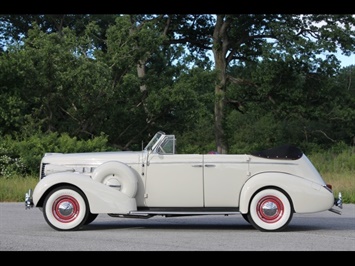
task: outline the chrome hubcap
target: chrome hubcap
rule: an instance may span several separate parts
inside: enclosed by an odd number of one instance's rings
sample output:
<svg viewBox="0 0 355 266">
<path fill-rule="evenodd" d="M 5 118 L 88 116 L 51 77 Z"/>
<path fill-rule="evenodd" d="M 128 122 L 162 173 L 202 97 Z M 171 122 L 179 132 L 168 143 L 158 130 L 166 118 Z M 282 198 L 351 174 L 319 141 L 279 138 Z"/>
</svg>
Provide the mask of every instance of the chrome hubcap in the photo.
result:
<svg viewBox="0 0 355 266">
<path fill-rule="evenodd" d="M 74 209 L 72 204 L 69 202 L 64 202 L 60 203 L 60 204 L 58 208 L 59 213 L 63 216 L 68 216 L 72 214 L 73 213 L 73 209 Z"/>
<path fill-rule="evenodd" d="M 266 196 L 259 200 L 256 211 L 258 215 L 261 220 L 267 223 L 274 223 L 280 220 L 282 217 L 284 213 L 284 206 L 282 202 L 278 197 L 272 196 Z"/>
<path fill-rule="evenodd" d="M 263 213 L 265 214 L 263 215 L 270 216 L 274 216 L 277 212 L 278 211 L 277 206 L 275 203 L 271 202 L 266 202 L 261 208 Z"/>
</svg>

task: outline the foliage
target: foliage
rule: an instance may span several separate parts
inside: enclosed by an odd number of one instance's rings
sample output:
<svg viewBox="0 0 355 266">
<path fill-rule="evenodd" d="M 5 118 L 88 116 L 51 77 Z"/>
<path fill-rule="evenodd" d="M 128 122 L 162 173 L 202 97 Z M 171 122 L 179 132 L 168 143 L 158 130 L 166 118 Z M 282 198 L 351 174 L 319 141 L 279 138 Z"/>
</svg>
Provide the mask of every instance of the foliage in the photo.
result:
<svg viewBox="0 0 355 266">
<path fill-rule="evenodd" d="M 39 167 L 41 159 L 45 153 L 53 153 L 57 152 L 68 153 L 84 152 L 107 151 L 113 149 L 107 146 L 107 136 L 103 135 L 87 140 L 79 140 L 75 137 L 70 137 L 66 132 L 60 135 L 57 133 L 50 133 L 46 134 L 38 133 L 25 138 L 14 138 L 8 135 L 7 135 L 0 139 L 0 177 L 7 178 L 11 178 L 15 176 L 19 176 L 36 175 L 39 171 Z"/>
</svg>

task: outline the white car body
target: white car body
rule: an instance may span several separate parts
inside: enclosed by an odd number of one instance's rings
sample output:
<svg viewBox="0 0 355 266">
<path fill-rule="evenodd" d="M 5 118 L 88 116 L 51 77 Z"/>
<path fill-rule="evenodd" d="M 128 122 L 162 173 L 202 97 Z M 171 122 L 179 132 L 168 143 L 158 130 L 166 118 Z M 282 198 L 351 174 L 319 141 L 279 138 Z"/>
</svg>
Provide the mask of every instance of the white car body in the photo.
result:
<svg viewBox="0 0 355 266">
<path fill-rule="evenodd" d="M 33 192 L 30 188 L 25 200 L 27 208 L 35 206 L 41 209 L 49 225 L 57 230 L 76 230 L 93 221 L 98 214 L 107 214 L 113 217 L 149 218 L 155 215 L 172 216 L 222 214 L 220 215 L 242 214 L 245 220 L 261 231 L 280 231 L 290 222 L 293 213 L 309 213 L 329 210 L 341 214 L 334 206 L 342 207 L 341 195 L 337 198 L 310 161 L 300 150 L 292 146 L 249 154 L 175 154 L 175 136 L 158 132 L 144 150 L 137 152 L 128 151 L 110 152 L 61 154 L 63 153 L 46 153 L 41 162 L 40 180 Z"/>
</svg>

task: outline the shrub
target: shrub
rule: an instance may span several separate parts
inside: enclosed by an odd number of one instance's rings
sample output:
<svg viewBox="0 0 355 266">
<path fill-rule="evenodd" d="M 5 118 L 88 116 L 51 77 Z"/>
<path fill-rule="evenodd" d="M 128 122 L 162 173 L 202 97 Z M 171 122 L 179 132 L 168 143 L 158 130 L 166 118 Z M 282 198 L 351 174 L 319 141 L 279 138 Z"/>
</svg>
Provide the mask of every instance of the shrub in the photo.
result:
<svg viewBox="0 0 355 266">
<path fill-rule="evenodd" d="M 14 139 L 13 137 L 7 136 L 0 139 L 0 177 L 10 178 L 13 176 L 37 175 L 41 159 L 46 152 L 61 152 L 66 153 L 104 151 L 112 149 L 107 144 L 107 136 L 103 135 L 87 140 L 79 140 L 75 137 L 71 137 L 65 133 L 60 135 L 57 133 L 47 133 L 49 134 L 38 133 L 22 139 Z"/>
</svg>

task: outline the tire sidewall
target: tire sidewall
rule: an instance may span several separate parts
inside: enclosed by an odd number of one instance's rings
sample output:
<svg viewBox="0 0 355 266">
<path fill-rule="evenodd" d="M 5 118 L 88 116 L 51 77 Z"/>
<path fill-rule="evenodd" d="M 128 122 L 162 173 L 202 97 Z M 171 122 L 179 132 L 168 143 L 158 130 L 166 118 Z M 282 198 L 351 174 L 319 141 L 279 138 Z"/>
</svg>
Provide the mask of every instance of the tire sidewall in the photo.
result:
<svg viewBox="0 0 355 266">
<path fill-rule="evenodd" d="M 53 228 L 60 231 L 66 231 L 79 229 L 85 222 L 88 216 L 89 212 L 88 204 L 86 199 L 84 195 L 77 189 L 73 187 L 59 187 L 51 192 L 46 198 L 44 202 L 43 213 L 44 213 L 44 217 L 48 224 Z M 54 213 L 53 209 L 55 206 L 57 200 L 62 197 L 69 197 L 75 200 L 77 204 L 78 210 L 74 219 L 68 222 L 64 222 L 57 218 Z"/>
<path fill-rule="evenodd" d="M 277 189 L 265 189 L 258 192 L 252 199 L 250 205 L 248 217 L 249 222 L 256 228 L 262 231 L 280 231 L 287 226 L 292 218 L 293 214 L 292 207 L 289 199 L 284 193 Z M 259 217 L 258 213 L 258 209 L 257 204 L 265 197 L 270 197 L 277 198 L 282 204 L 282 212 L 281 216 L 279 216 L 277 221 L 273 222 L 268 222 L 264 221 Z"/>
</svg>

